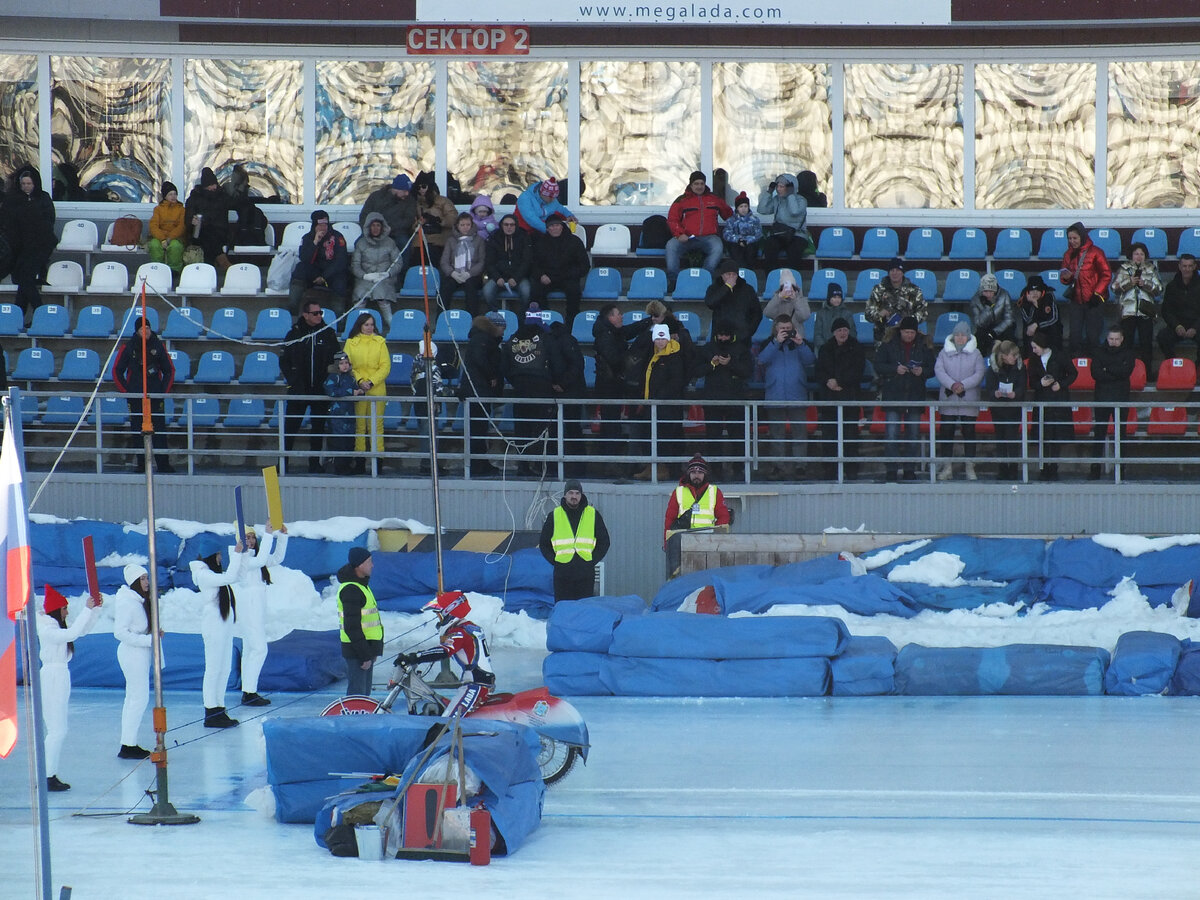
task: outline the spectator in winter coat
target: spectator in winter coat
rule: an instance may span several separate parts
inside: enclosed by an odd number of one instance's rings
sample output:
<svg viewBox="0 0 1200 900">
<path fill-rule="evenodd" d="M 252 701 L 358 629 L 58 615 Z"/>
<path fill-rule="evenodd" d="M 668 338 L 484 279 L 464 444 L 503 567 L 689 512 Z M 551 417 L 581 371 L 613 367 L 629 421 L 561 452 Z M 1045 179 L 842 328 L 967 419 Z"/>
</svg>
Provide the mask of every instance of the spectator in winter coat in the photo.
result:
<svg viewBox="0 0 1200 900">
<path fill-rule="evenodd" d="M 896 325 L 907 316 L 912 316 L 920 323 L 926 321 L 928 314 L 927 304 L 920 288 L 904 277 L 904 261 L 897 257 L 889 261 L 887 276 L 874 286 L 869 294 L 865 316 L 875 327 L 875 338 L 877 342 L 882 340 L 885 330 Z"/>
<path fill-rule="evenodd" d="M 982 355 L 989 356 L 995 341 L 1016 341 L 1018 332 L 1014 303 L 1007 291 L 999 287 L 998 280 L 995 275 L 988 273 L 981 278 L 979 287 L 970 301 L 970 314 L 978 349 Z"/>
<path fill-rule="evenodd" d="M 850 314 L 844 307 L 844 290 L 839 284 L 833 283 L 828 286 L 826 300 L 816 309 L 813 339 L 813 347 L 819 348 L 825 345 L 832 336 L 832 323 L 836 318 L 847 318 Z"/>
<path fill-rule="evenodd" d="M 788 268 L 799 269 L 805 257 L 811 255 L 815 247 L 806 227 L 807 201 L 799 192 L 796 176 L 786 173 L 782 173 L 762 190 L 758 205 L 758 214 L 763 215 L 774 215 L 773 223 L 764 227 L 763 256 L 768 268 L 773 267 L 780 253 L 784 253 Z"/>
<path fill-rule="evenodd" d="M 551 177 L 525 188 L 517 200 L 514 214 L 522 231 L 545 234 L 549 217 L 557 215 L 572 224 L 578 221 L 570 210 L 559 202 L 560 188 L 558 181 Z"/>
<path fill-rule="evenodd" d="M 435 409 L 442 399 L 450 395 L 449 386 L 460 370 L 460 361 L 454 342 L 446 341 L 441 346 L 431 341 L 428 346 L 431 365 L 427 367 L 424 342 L 418 343 L 418 352 L 413 359 L 410 380 L 410 385 L 414 398 L 412 413 L 418 424 L 417 451 L 421 456 L 418 471 L 421 476 L 431 474 L 430 452 L 432 439 L 435 447 L 440 445 L 435 424 L 429 413 L 429 386 L 426 379 L 431 378 Z M 439 458 L 438 471 L 442 476 L 449 472 Z"/>
<path fill-rule="evenodd" d="M 298 310 L 305 290 L 311 287 L 328 288 L 337 299 L 343 308 L 347 308 L 349 289 L 350 261 L 345 238 L 335 229 L 331 227 L 328 212 L 319 209 L 310 214 L 311 229 L 302 239 L 298 249 L 298 261 L 292 273 L 290 287 L 290 301 L 293 309 Z"/>
<path fill-rule="evenodd" d="M 763 310 L 763 316 L 772 321 L 781 315 L 789 316 L 798 334 L 803 332 L 804 324 L 811 315 L 809 303 L 798 287 L 790 270 L 785 270 L 781 273 L 779 287 L 768 301 Z"/>
<path fill-rule="evenodd" d="M 1110 266 L 1102 250 L 1092 242 L 1082 222 L 1076 222 L 1067 228 L 1068 249 L 1063 256 L 1060 279 L 1067 300 L 1068 324 L 1070 351 L 1073 356 L 1089 355 L 1100 343 L 1103 326 L 1103 307 L 1112 277 Z"/>
<path fill-rule="evenodd" d="M 356 428 L 355 451 L 360 452 L 380 453 L 384 450 L 383 431 L 384 402 L 371 399 L 386 396 L 386 379 L 391 369 L 391 358 L 385 339 L 377 331 L 375 320 L 371 314 L 365 312 L 358 315 L 343 348 L 350 359 L 354 375 L 365 398 L 356 402 Z M 362 456 L 354 462 L 357 474 L 365 474 L 366 460 Z"/>
<path fill-rule="evenodd" d="M 531 304 L 523 322 L 502 347 L 502 370 L 517 399 L 513 402 L 516 434 L 531 454 L 544 454 L 547 443 L 555 434 L 555 408 L 546 400 L 554 395 L 554 383 L 551 365 L 551 339 L 545 329 L 536 304 Z M 518 475 L 535 475 L 543 469 L 544 463 L 540 461 L 535 465 L 523 460 L 518 465 Z"/>
<path fill-rule="evenodd" d="M 702 266 L 714 274 L 723 251 L 718 218 L 727 220 L 733 213 L 728 204 L 708 188 L 704 172 L 696 171 L 691 173 L 687 190 L 672 203 L 668 213 L 668 226 L 673 237 L 666 246 L 665 260 L 667 277 L 673 285 L 680 271 L 683 254 L 692 250 L 702 250 L 705 256 Z"/>
<path fill-rule="evenodd" d="M 637 386 L 641 386 L 641 379 L 646 363 L 654 352 L 650 329 L 653 325 L 662 324 L 668 327 L 670 338 L 678 344 L 685 372 L 690 373 L 695 365 L 697 349 L 686 326 L 669 310 L 664 302 L 659 300 L 652 300 L 647 303 L 645 310 L 646 317 L 650 320 L 650 326 L 638 333 L 632 345 L 630 353 L 636 361 L 636 372 L 633 381 Z"/>
<path fill-rule="evenodd" d="M 390 227 L 382 213 L 372 212 L 367 214 L 363 233 L 356 242 L 351 258 L 350 269 L 355 279 L 354 296 L 356 306 L 374 306 L 379 309 L 385 332 L 390 326 L 392 315 L 392 305 L 396 298 L 396 279 L 403 267 L 402 255 L 391 235 Z"/>
<path fill-rule="evenodd" d="M 496 218 L 494 207 L 490 199 L 485 195 L 481 194 L 471 203 L 470 214 L 474 222 L 477 234 L 486 241 L 500 227 Z"/>
<path fill-rule="evenodd" d="M 1017 302 L 1017 310 L 1020 314 L 1023 334 L 1021 342 L 1027 351 L 1033 336 L 1039 330 L 1045 332 L 1044 337 L 1056 348 L 1062 347 L 1062 324 L 1059 318 L 1058 307 L 1053 291 L 1049 289 L 1040 275 L 1032 275 L 1028 280 Z"/>
<path fill-rule="evenodd" d="M 483 296 L 490 310 L 500 309 L 502 303 L 511 300 L 518 309 L 524 309 L 529 303 L 531 288 L 529 277 L 531 261 L 531 241 L 529 233 L 519 228 L 516 218 L 510 214 L 501 218 L 499 228 L 487 238 L 485 250 L 485 270 L 488 279 L 483 288 Z"/>
<path fill-rule="evenodd" d="M 815 364 L 815 354 L 805 339 L 803 331 L 797 329 L 792 319 L 785 315 L 774 318 L 771 338 L 759 352 L 758 359 L 765 376 L 765 399 L 773 403 L 788 403 L 761 407 L 762 416 L 769 424 L 769 440 L 765 445 L 766 456 L 779 460 L 805 457 L 809 392 Z M 799 478 L 803 473 L 803 464 L 798 462 L 768 461 L 759 465 L 759 471 L 764 477 Z M 791 441 L 786 440 L 786 429 L 791 426 Z"/>
<path fill-rule="evenodd" d="M 803 170 L 797 174 L 797 188 L 799 195 L 805 199 L 808 208 L 826 208 L 828 204 L 827 195 L 818 189 L 818 183 L 816 173 L 810 170 Z"/>
<path fill-rule="evenodd" d="M 474 316 L 479 311 L 479 297 L 483 284 L 483 275 L 485 263 L 485 240 L 478 234 L 471 213 L 461 213 L 456 220 L 454 232 L 448 236 L 441 258 L 440 268 L 443 274 L 441 291 L 444 300 L 449 303 L 460 290 L 464 293 L 465 308 Z"/>
<path fill-rule="evenodd" d="M 406 173 L 399 173 L 390 183 L 386 183 L 369 195 L 360 212 L 358 223 L 365 233 L 368 219 L 373 212 L 382 215 L 388 226 L 389 233 L 393 240 L 406 241 L 413 230 L 416 214 L 416 199 L 412 195 L 412 181 Z"/>
<path fill-rule="evenodd" d="M 720 489 L 709 481 L 709 466 L 701 454 L 696 454 L 686 463 L 685 470 L 671 496 L 666 509 L 664 524 L 664 549 L 668 535 L 673 531 L 709 528 L 730 525 L 731 517 Z"/>
<path fill-rule="evenodd" d="M 185 218 L 189 245 L 199 246 L 203 252 L 205 262 L 211 265 L 218 265 L 218 258 L 225 255 L 226 248 L 230 245 L 229 236 L 228 208 L 225 195 L 221 190 L 219 182 L 211 168 L 205 167 L 201 173 L 200 183 L 193 187 L 185 205 Z M 223 265 L 228 266 L 227 256 Z"/>
<path fill-rule="evenodd" d="M 986 373 L 986 367 L 967 322 L 959 321 L 947 339 L 935 362 L 934 371 L 941 387 L 938 410 L 940 417 L 936 435 L 938 454 L 944 461 L 938 473 L 938 480 L 950 480 L 953 476 L 953 442 L 956 428 L 961 430 L 965 461 L 966 480 L 974 481 L 978 477 L 973 464 L 977 453 L 976 432 L 981 387 Z"/>
<path fill-rule="evenodd" d="M 1166 360 L 1176 356 L 1175 349 L 1178 343 L 1185 340 L 1196 341 L 1197 333 L 1200 328 L 1200 280 L 1197 276 L 1197 262 L 1194 255 L 1187 253 L 1180 255 L 1177 274 L 1167 285 L 1164 291 L 1161 311 L 1163 324 L 1156 337 Z"/>
<path fill-rule="evenodd" d="M 345 352 L 339 350 L 334 356 L 334 361 L 329 368 L 329 373 L 323 384 L 324 393 L 331 398 L 328 417 L 329 433 L 327 448 L 333 455 L 333 471 L 339 475 L 348 474 L 354 466 L 350 455 L 353 449 L 356 418 L 354 397 L 361 396 L 363 392 L 353 375 L 349 358 Z"/>
<path fill-rule="evenodd" d="M 754 364 L 748 343 L 737 338 L 734 326 L 728 322 L 720 320 L 714 322 L 711 341 L 698 352 L 699 361 L 691 373 L 691 378 L 704 379 L 699 395 L 708 400 L 725 401 L 730 400 L 743 401 L 746 396 L 746 385 L 753 372 Z M 705 435 L 710 454 L 720 457 L 739 457 L 745 455 L 745 406 L 706 403 L 704 407 Z"/>
<path fill-rule="evenodd" d="M 534 239 L 531 257 L 531 300 L 545 309 L 548 294 L 554 291 L 562 291 L 566 296 L 564 317 L 567 323 L 572 323 L 578 312 L 582 293 L 582 283 L 590 268 L 587 252 L 581 240 L 567 229 L 565 220 L 560 216 L 554 215 L 546 222 L 547 232 Z"/>
<path fill-rule="evenodd" d="M 836 401 L 841 406 L 822 406 L 819 410 L 824 456 L 833 458 L 832 462 L 826 463 L 828 477 L 836 478 L 837 459 L 844 458 L 854 461 L 845 463 L 845 476 L 853 481 L 858 475 L 860 400 L 866 360 L 864 351 L 851 331 L 849 322 L 844 318 L 836 318 L 831 325 L 832 337 L 819 349 L 815 369 L 819 400 Z"/>
<path fill-rule="evenodd" d="M 743 191 L 736 198 L 733 205 L 734 214 L 726 220 L 722 234 L 726 253 L 732 259 L 742 268 L 752 268 L 757 260 L 760 242 L 763 235 L 763 229 L 759 218 L 750 211 L 750 200 Z"/>
<path fill-rule="evenodd" d="M 503 389 L 502 359 L 500 345 L 505 329 L 505 318 L 497 311 L 473 318 L 465 347 L 461 353 L 462 375 L 459 382 L 458 396 L 467 406 L 470 441 L 467 449 L 471 477 L 483 477 L 498 474 L 499 470 L 492 462 L 482 458 L 487 452 L 488 439 L 492 429 L 490 423 L 491 405 L 487 400 L 499 396 Z"/>
<path fill-rule="evenodd" d="M 1038 331 L 1031 337 L 1028 381 L 1036 401 L 1061 404 L 1070 402 L 1070 388 L 1078 374 L 1068 354 L 1054 347 L 1050 335 L 1043 331 Z M 1063 443 L 1072 439 L 1073 431 L 1072 415 L 1068 405 L 1042 408 L 1038 417 L 1042 429 L 1041 454 L 1045 460 L 1055 460 L 1042 463 L 1039 481 L 1057 481 L 1059 477 L 1058 459 L 1061 455 Z"/>
<path fill-rule="evenodd" d="M 281 372 L 288 386 L 285 413 L 284 450 L 290 454 L 307 412 L 310 418 L 310 451 L 308 470 L 311 475 L 323 473 L 321 461 L 327 424 L 328 404 L 314 396 L 323 394 L 324 380 L 339 348 L 336 333 L 324 320 L 322 303 L 330 296 L 330 291 L 310 288 L 303 295 L 300 314 L 285 338 L 280 363 Z"/>
<path fill-rule="evenodd" d="M 229 245 L 262 246 L 266 239 L 266 229 L 270 226 L 266 216 L 257 205 L 258 197 L 251 194 L 249 174 L 243 165 L 237 164 L 232 169 L 229 180 L 225 187 L 225 199 L 228 212 L 233 217 L 229 224 L 229 234 L 228 241 Z"/>
<path fill-rule="evenodd" d="M 583 436 L 584 422 L 584 407 L 580 403 L 567 401 L 583 399 L 587 394 L 584 355 L 578 342 L 566 324 L 555 321 L 549 327 L 553 388 L 555 395 L 562 403 L 563 435 L 564 452 L 568 456 L 586 455 L 586 446 Z M 567 474 L 574 474 L 583 467 L 573 463 L 567 463 Z"/>
<path fill-rule="evenodd" d="M 610 540 L 603 518 L 595 508 L 590 506 L 579 481 L 572 478 L 565 482 L 564 493 L 559 505 L 549 514 L 543 524 L 539 539 L 539 549 L 543 556 L 553 567 L 554 602 L 589 598 L 595 595 L 596 566 L 608 552 Z"/>
<path fill-rule="evenodd" d="M 900 464 L 890 460 L 884 465 L 887 481 L 906 480 L 916 477 L 916 460 L 920 456 L 918 443 L 920 418 L 925 406 L 927 380 L 933 372 L 934 358 L 926 337 L 919 332 L 916 317 L 908 316 L 887 332 L 888 338 L 876 350 L 875 363 L 880 389 L 880 399 L 888 403 L 902 403 L 906 405 L 884 406 L 887 454 L 900 457 Z"/>
<path fill-rule="evenodd" d="M 185 206 L 179 202 L 177 186 L 168 181 L 163 183 L 161 191 L 161 201 L 155 208 L 151 216 L 148 227 L 147 253 L 151 262 L 164 262 L 177 275 L 183 268 L 184 241 L 186 237 Z"/>
<path fill-rule="evenodd" d="M 17 286 L 16 301 L 28 318 L 40 303 L 39 285 L 44 281 L 50 259 L 58 243 L 54 230 L 56 214 L 53 201 L 48 193 L 43 190 L 39 172 L 31 166 L 24 166 L 13 176 L 12 188 L 5 197 L 2 210 L 2 226 L 12 252 L 11 277 Z"/>
<path fill-rule="evenodd" d="M 1013 341 L 1004 341 L 996 344 L 991 355 L 991 366 L 985 379 L 984 397 L 990 404 L 989 408 L 995 429 L 995 445 L 997 454 L 1003 461 L 998 465 L 997 480 L 1014 480 L 1018 478 L 1018 464 L 1006 460 L 1016 460 L 1021 456 L 1020 437 L 1020 426 L 1022 407 L 1027 388 L 1027 374 L 1022 362 L 1020 345 Z"/>
<path fill-rule="evenodd" d="M 440 194 L 434 172 L 420 172 L 414 182 L 414 191 L 416 199 L 414 230 L 417 224 L 421 224 L 425 242 L 425 265 L 436 267 L 440 264 L 441 254 L 458 215 L 456 207 L 445 197 Z M 415 238 L 410 246 L 408 265 L 422 265 L 422 249 Z"/>
<path fill-rule="evenodd" d="M 1109 328 L 1105 344 L 1098 347 L 1093 354 L 1091 367 L 1095 382 L 1094 397 L 1096 404 L 1108 404 L 1127 403 L 1130 399 L 1130 379 L 1137 359 L 1132 348 L 1125 346 L 1123 327 L 1118 323 Z M 1115 430 L 1121 427 L 1122 411 L 1111 405 L 1096 405 L 1094 409 L 1094 425 L 1092 435 L 1096 457 L 1103 456 L 1110 420 Z M 1090 468 L 1088 480 L 1098 480 L 1102 475 L 1102 465 L 1095 461 Z"/>
<path fill-rule="evenodd" d="M 144 392 L 153 395 L 149 401 L 156 470 L 161 474 L 172 474 L 174 470 L 167 454 L 167 439 L 163 396 L 172 390 L 175 374 L 175 367 L 167 350 L 146 319 L 139 316 L 134 324 L 134 333 L 123 345 L 118 353 L 112 369 L 113 381 L 121 392 L 140 396 Z M 130 418 L 131 444 L 140 449 L 143 424 L 139 404 L 134 404 L 135 412 Z M 139 449 L 136 455 L 136 471 L 145 472 L 145 460 Z M 146 374 L 143 383 L 143 367 Z"/>
<path fill-rule="evenodd" d="M 594 357 L 596 361 L 596 372 L 593 396 L 599 399 L 621 400 L 630 396 L 627 376 L 630 371 L 632 355 L 629 343 L 643 333 L 648 334 L 654 323 L 650 316 L 625 326 L 620 306 L 614 302 L 608 302 L 600 308 L 592 329 Z M 623 444 L 620 424 L 622 408 L 620 404 L 599 404 L 600 426 L 598 451 L 603 455 L 623 456 Z"/>
<path fill-rule="evenodd" d="M 1121 307 L 1120 323 L 1124 337 L 1124 346 L 1134 350 L 1143 361 L 1146 371 L 1150 373 L 1153 350 L 1152 334 L 1157 313 L 1158 298 L 1163 289 L 1161 280 L 1156 263 L 1149 259 L 1149 251 L 1144 243 L 1136 242 L 1131 245 L 1128 260 L 1119 267 L 1112 284 L 1112 290 Z"/>
<path fill-rule="evenodd" d="M 734 332 L 739 341 L 748 346 L 763 317 L 763 311 L 756 292 L 739 274 L 737 265 L 731 260 L 726 259 L 721 262 L 717 270 L 717 277 L 707 290 L 704 299 L 705 304 L 712 312 L 712 321 L 725 321 L 734 328 Z"/>
<path fill-rule="evenodd" d="M 667 325 L 659 324 L 651 327 L 652 348 L 642 375 L 639 396 L 642 401 L 682 399 L 688 380 L 687 364 L 679 344 L 672 336 Z M 654 460 L 661 460 L 678 447 L 682 439 L 682 425 L 685 409 L 679 404 L 660 405 L 653 409 L 648 402 L 633 409 L 631 417 L 638 424 L 641 440 L 649 452 L 650 461 L 645 468 L 633 476 L 637 480 L 650 480 L 654 472 Z M 660 461 L 658 476 L 661 481 L 670 478 L 668 467 Z M 651 446 L 652 431 L 652 414 L 657 419 L 657 446 Z"/>
</svg>

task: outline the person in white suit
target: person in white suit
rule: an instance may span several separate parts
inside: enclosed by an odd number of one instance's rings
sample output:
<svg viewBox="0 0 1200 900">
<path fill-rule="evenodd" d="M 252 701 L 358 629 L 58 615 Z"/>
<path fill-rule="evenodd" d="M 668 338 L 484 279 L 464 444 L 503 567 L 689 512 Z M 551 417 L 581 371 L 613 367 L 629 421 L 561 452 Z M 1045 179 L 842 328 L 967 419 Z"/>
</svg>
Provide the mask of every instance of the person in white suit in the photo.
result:
<svg viewBox="0 0 1200 900">
<path fill-rule="evenodd" d="M 118 642 L 117 657 L 126 682 L 125 695 L 121 718 L 121 747 L 117 755 L 122 759 L 146 759 L 151 753 L 137 743 L 137 733 L 149 701 L 149 675 L 152 658 L 152 645 L 150 629 L 150 596 L 148 572 L 144 566 L 132 564 L 124 567 L 125 584 L 116 592 L 113 633 Z"/>
<path fill-rule="evenodd" d="M 215 538 L 210 542 L 203 543 L 196 549 L 200 557 L 189 564 L 192 578 L 203 600 L 201 616 L 201 633 L 204 646 L 205 666 L 201 693 L 205 709 L 204 727 L 215 728 L 235 727 L 239 722 L 226 714 L 225 693 L 232 664 L 234 631 L 238 616 L 238 598 L 232 589 L 242 575 L 243 563 L 246 557 L 240 541 L 228 549 L 229 567 L 223 570 L 220 543 Z"/>
<path fill-rule="evenodd" d="M 243 641 L 241 665 L 242 704 L 248 706 L 267 706 L 271 701 L 258 694 L 258 680 L 268 652 L 266 637 L 266 602 L 271 581 L 269 567 L 280 565 L 285 557 L 288 540 L 286 525 L 276 532 L 268 525 L 266 539 L 260 543 L 256 532 L 251 528 L 246 529 L 246 550 L 255 552 L 253 557 L 243 561 L 241 577 L 237 584 L 238 611 L 238 629 Z"/>
<path fill-rule="evenodd" d="M 99 598 L 89 596 L 84 610 L 69 627 L 67 623 L 68 600 L 60 593 L 47 584 L 42 612 L 37 618 L 41 665 L 40 678 L 43 712 L 46 731 L 45 740 L 45 759 L 48 790 L 54 792 L 70 790 L 70 785 L 60 780 L 57 775 L 63 744 L 67 733 L 68 705 L 71 689 L 71 682 L 68 664 L 73 654 L 73 642 L 90 631 L 98 617 Z"/>
</svg>

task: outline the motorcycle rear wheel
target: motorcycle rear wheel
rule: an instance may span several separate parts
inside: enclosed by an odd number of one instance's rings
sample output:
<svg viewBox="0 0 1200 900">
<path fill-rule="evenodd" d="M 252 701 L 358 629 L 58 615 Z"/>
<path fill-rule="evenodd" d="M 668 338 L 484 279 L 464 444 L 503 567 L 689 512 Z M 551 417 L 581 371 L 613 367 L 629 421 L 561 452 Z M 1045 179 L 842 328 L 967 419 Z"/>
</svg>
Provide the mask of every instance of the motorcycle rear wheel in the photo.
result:
<svg viewBox="0 0 1200 900">
<path fill-rule="evenodd" d="M 565 777 L 571 771 L 581 754 L 578 748 L 545 736 L 540 736 L 540 750 L 537 760 L 544 782 L 548 786 L 556 783 Z"/>
</svg>

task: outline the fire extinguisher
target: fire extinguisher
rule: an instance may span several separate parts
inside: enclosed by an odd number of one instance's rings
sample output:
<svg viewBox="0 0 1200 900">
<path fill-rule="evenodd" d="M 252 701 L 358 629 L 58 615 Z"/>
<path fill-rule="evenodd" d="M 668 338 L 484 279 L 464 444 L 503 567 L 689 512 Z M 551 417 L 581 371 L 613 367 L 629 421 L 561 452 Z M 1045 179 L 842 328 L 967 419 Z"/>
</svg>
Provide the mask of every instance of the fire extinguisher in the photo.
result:
<svg viewBox="0 0 1200 900">
<path fill-rule="evenodd" d="M 470 836 L 469 859 L 471 865 L 482 866 L 490 864 L 491 848 L 491 820 L 490 813 L 482 804 L 472 809 L 469 818 L 469 828 Z"/>
</svg>

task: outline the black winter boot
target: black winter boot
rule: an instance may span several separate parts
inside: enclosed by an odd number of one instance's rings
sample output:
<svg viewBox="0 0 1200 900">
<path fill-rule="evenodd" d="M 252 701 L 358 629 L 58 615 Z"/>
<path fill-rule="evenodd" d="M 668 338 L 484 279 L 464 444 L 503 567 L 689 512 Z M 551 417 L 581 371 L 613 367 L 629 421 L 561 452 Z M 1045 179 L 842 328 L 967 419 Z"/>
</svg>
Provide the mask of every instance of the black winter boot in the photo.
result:
<svg viewBox="0 0 1200 900">
<path fill-rule="evenodd" d="M 122 745 L 117 755 L 121 759 L 128 759 L 137 760 L 149 758 L 152 752 L 136 745 Z"/>
<path fill-rule="evenodd" d="M 208 728 L 228 728 L 238 726 L 238 721 L 233 719 L 228 716 L 224 707 L 218 707 L 216 708 L 205 708 L 205 716 L 204 725 Z"/>
<path fill-rule="evenodd" d="M 58 779 L 57 775 L 50 775 L 47 780 L 47 790 L 51 792 L 61 792 L 70 790 L 70 785 Z"/>
<path fill-rule="evenodd" d="M 245 706 L 265 706 L 270 705 L 270 700 L 256 693 L 251 693 L 243 692 L 242 697 L 242 704 Z"/>
</svg>

